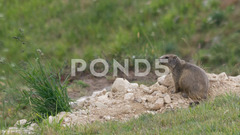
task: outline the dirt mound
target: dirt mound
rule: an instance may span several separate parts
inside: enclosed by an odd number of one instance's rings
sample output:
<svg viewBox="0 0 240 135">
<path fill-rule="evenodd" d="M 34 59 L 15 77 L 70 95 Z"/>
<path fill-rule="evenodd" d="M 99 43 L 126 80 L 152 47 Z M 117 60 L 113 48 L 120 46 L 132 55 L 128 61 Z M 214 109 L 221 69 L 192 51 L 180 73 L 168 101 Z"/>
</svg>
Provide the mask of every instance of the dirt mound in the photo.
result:
<svg viewBox="0 0 240 135">
<path fill-rule="evenodd" d="M 72 113 L 67 113 L 63 112 L 54 117 L 49 118 L 59 120 L 64 116 L 63 125 L 80 124 L 84 124 L 89 123 L 96 121 L 119 120 L 127 120 L 134 117 L 137 118 L 140 114 L 147 113 L 161 113 L 167 110 L 175 109 L 180 108 L 187 108 L 190 102 L 194 102 L 189 98 L 183 98 L 180 93 L 173 93 L 175 88 L 173 82 L 171 75 L 169 75 L 158 78 L 158 82 L 149 87 L 142 84 L 140 85 L 136 83 L 130 83 L 126 80 L 121 78 L 117 78 L 113 84 L 111 91 L 104 90 L 95 92 L 89 97 L 83 97 L 75 102 L 71 103 L 72 107 L 74 108 Z M 227 76 L 224 72 L 218 75 L 214 74 L 208 74 L 210 82 L 210 86 L 209 99 L 214 99 L 214 97 L 223 94 L 231 92 L 238 94 L 240 93 L 240 76 L 235 77 Z"/>
</svg>

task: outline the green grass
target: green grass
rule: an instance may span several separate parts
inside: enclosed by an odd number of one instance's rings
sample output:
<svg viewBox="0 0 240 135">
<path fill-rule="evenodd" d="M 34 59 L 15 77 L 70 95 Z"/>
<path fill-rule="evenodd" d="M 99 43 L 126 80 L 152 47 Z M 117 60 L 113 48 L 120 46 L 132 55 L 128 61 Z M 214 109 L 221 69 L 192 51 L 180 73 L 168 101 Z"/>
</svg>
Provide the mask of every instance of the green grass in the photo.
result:
<svg viewBox="0 0 240 135">
<path fill-rule="evenodd" d="M 76 80 L 72 83 L 79 86 L 82 88 L 86 88 L 90 86 L 86 83 L 80 80 Z"/>
<path fill-rule="evenodd" d="M 61 0 L 63 1 L 52 0 L 47 1 L 37 0 L 33 1 L 3 0 L 0 3 L 0 14 L 3 14 L 0 18 L 1 27 L 0 28 L 0 57 L 3 57 L 15 64 L 22 60 L 27 60 L 29 57 L 34 56 L 35 50 L 41 49 L 46 57 L 53 59 L 52 63 L 60 65 L 66 58 L 69 62 L 71 58 L 82 58 L 89 62 L 90 60 L 100 57 L 104 58 L 111 62 L 113 58 L 121 62 L 125 58 L 132 60 L 135 58 L 146 58 L 153 63 L 154 59 L 166 53 L 175 53 L 188 60 L 193 58 L 199 65 L 203 65 L 208 71 L 217 72 L 225 71 L 230 74 L 234 75 L 239 74 L 239 69 L 235 68 L 239 65 L 240 60 L 238 47 L 240 31 L 239 19 L 240 3 L 231 5 L 226 8 L 221 8 L 221 3 L 217 0 L 210 0 L 204 5 L 202 0 L 196 0 L 192 1 L 184 0 L 179 1 L 177 0 L 170 1 L 164 0 L 152 0 L 148 1 L 142 0 L 125 0 L 121 1 L 103 0 L 99 1 L 73 0 Z M 0 66 L 2 70 L 6 70 L 7 67 Z M 11 37 L 19 37 L 17 40 Z M 130 67 L 134 66 L 132 61 Z"/>
<path fill-rule="evenodd" d="M 61 77 L 61 72 L 57 73 L 56 74 L 57 71 L 53 68 L 43 64 L 39 58 L 37 58 L 35 63 L 33 64 L 28 63 L 28 65 L 19 71 L 20 75 L 25 82 L 28 87 L 28 89 L 24 89 L 22 92 L 24 98 L 29 100 L 28 103 L 35 118 L 36 117 L 45 118 L 51 115 L 55 116 L 57 114 L 62 111 L 69 112 L 70 110 L 70 106 L 69 104 L 70 100 L 68 96 L 67 89 L 67 79 L 62 82 Z"/>
<path fill-rule="evenodd" d="M 84 126 L 62 127 L 57 123 L 50 124 L 46 122 L 41 123 L 39 130 L 36 131 L 37 134 L 127 134 L 189 134 L 238 134 L 240 131 L 239 127 L 240 125 L 240 115 L 239 111 L 240 105 L 240 97 L 233 95 L 224 96 L 218 97 L 213 101 L 204 102 L 201 104 L 192 108 L 183 109 L 179 109 L 175 111 L 169 111 L 162 114 L 153 115 L 147 114 L 142 115 L 137 119 L 132 119 L 126 122 L 115 121 L 111 121 L 103 123 L 97 122 Z"/>
</svg>

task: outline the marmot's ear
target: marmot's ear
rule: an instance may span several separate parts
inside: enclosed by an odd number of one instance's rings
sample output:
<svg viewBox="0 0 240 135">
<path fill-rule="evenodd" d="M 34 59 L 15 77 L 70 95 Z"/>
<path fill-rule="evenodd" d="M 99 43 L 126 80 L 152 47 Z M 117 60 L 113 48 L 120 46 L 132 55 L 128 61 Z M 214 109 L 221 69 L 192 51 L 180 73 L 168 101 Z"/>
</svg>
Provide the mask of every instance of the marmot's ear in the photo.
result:
<svg viewBox="0 0 240 135">
<path fill-rule="evenodd" d="M 174 55 L 173 58 L 176 59 L 177 57 L 177 55 Z"/>
</svg>

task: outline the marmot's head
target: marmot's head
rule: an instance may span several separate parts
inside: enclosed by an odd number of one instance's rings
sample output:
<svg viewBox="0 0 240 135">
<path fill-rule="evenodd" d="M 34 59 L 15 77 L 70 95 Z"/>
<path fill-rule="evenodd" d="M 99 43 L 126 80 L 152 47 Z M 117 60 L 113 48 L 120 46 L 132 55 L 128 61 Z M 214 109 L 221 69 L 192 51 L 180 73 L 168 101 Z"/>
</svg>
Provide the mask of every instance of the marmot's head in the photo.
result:
<svg viewBox="0 0 240 135">
<path fill-rule="evenodd" d="M 159 60 L 161 64 L 166 66 L 171 69 L 173 69 L 177 64 L 181 63 L 180 57 L 179 59 L 178 56 L 173 54 L 166 54 L 168 55 L 164 55 L 159 58 Z"/>
</svg>

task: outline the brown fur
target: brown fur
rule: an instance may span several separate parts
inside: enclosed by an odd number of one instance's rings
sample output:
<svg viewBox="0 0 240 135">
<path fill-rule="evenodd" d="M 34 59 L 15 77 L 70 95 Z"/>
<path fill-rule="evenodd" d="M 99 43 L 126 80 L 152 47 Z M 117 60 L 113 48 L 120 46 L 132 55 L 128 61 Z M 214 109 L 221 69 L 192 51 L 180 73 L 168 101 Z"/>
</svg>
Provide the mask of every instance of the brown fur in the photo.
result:
<svg viewBox="0 0 240 135">
<path fill-rule="evenodd" d="M 176 92 L 182 92 L 183 94 L 184 95 L 197 100 L 202 99 L 206 99 L 208 94 L 209 85 L 209 81 L 207 76 L 204 70 L 197 66 L 186 62 L 175 55 L 171 54 L 167 55 L 165 55 L 160 57 L 160 62 L 162 64 L 167 66 L 171 70 L 173 79 L 174 80 Z M 168 60 L 168 62 L 161 62 L 162 59 Z"/>
</svg>

